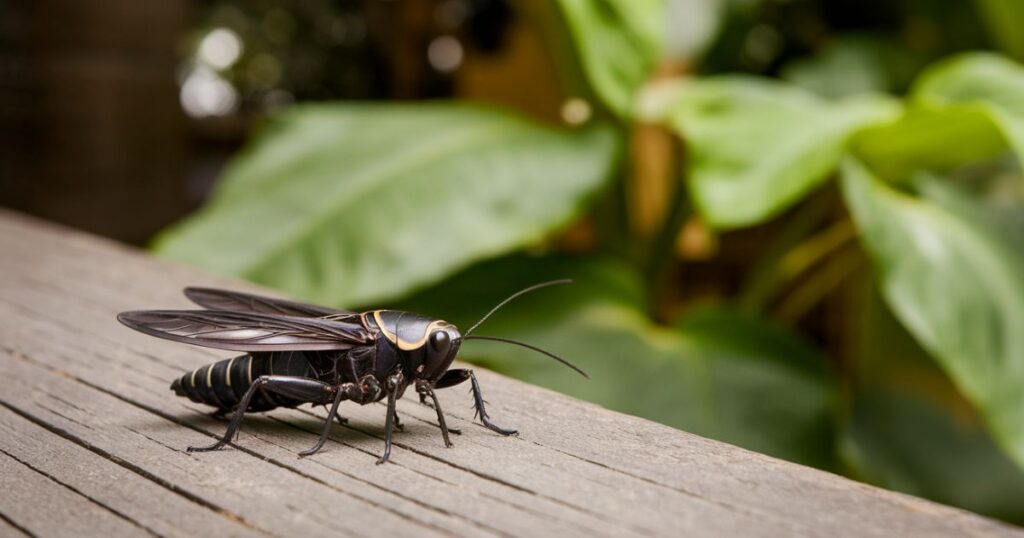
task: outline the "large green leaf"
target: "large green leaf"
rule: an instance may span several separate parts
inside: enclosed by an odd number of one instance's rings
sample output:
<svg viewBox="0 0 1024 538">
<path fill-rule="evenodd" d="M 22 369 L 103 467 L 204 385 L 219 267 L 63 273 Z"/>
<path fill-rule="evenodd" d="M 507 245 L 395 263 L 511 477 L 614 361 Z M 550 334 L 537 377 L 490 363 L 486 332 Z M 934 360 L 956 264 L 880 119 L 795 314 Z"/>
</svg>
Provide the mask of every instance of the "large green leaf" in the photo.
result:
<svg viewBox="0 0 1024 538">
<path fill-rule="evenodd" d="M 1024 267 L 1017 253 L 968 212 L 941 206 L 900 193 L 872 176 L 861 164 L 851 159 L 843 167 L 843 192 L 868 250 L 872 253 L 883 295 L 894 312 L 911 333 L 936 358 L 965 395 L 985 417 L 1002 449 L 1020 465 L 1024 465 L 1024 348 Z"/>
<path fill-rule="evenodd" d="M 661 55 L 665 30 L 665 0 L 559 0 L 559 4 L 584 72 L 593 90 L 610 110 L 623 117 L 630 117 L 637 92 L 652 74 Z"/>
<path fill-rule="evenodd" d="M 1018 156 L 1024 155 L 1024 68 L 1002 57 L 987 52 L 961 55 L 930 68 L 916 83 L 906 112 L 896 121 L 865 129 L 857 134 L 852 143 L 854 152 L 875 172 L 890 181 L 903 181 L 918 170 L 947 171 L 1006 153 L 1008 148 L 1014 149 Z"/>
<path fill-rule="evenodd" d="M 609 128 L 593 127 L 578 131 L 560 131 L 542 127 L 499 111 L 467 105 L 380 105 L 364 104 L 302 105 L 277 118 L 231 165 L 212 201 L 195 215 L 165 233 L 155 245 L 160 254 L 229 275 L 237 275 L 324 303 L 356 304 L 392 297 L 437 280 L 476 260 L 501 254 L 535 241 L 574 218 L 608 178 L 619 151 L 616 136 Z"/>
<path fill-rule="evenodd" d="M 990 53 L 972 53 L 958 56 L 935 66 L 922 76 L 913 91 L 913 100 L 920 103 L 936 105 L 973 104 L 987 111 L 991 116 L 992 121 L 1000 128 L 1019 158 L 1024 159 L 1024 67 L 1004 57 Z"/>
<path fill-rule="evenodd" d="M 991 516 L 1024 523 L 1024 473 L 994 442 L 984 423 L 953 385 L 948 377 L 892 315 L 869 277 L 862 279 L 856 314 L 848 311 L 847 316 L 856 316 L 859 331 L 853 334 L 846 367 L 849 373 L 845 394 L 849 396 L 840 447 L 848 471 L 855 478 Z"/>
<path fill-rule="evenodd" d="M 863 126 L 891 119 L 899 108 L 892 100 L 874 96 L 834 102 L 825 101 L 803 90 L 779 82 L 749 77 L 729 76 L 696 80 L 682 87 L 679 102 L 671 113 L 669 122 L 687 141 L 690 188 L 696 206 L 709 223 L 722 229 L 756 224 L 782 211 L 827 179 L 838 164 L 850 135 Z"/>
<path fill-rule="evenodd" d="M 1020 253 L 1024 253 L 1024 183 L 1019 169 L 1013 170 L 987 167 L 982 170 L 985 178 L 955 177 L 955 181 L 924 180 L 929 176 L 920 177 L 915 186 L 922 197 L 972 222 L 976 222 L 997 234 L 1006 247 Z"/>
<path fill-rule="evenodd" d="M 843 453 L 859 478 L 892 489 L 927 498 L 1019 524 L 1024 523 L 1024 472 L 1000 452 L 986 430 L 978 424 L 962 420 L 931 398 L 923 397 L 903 389 L 873 387 L 857 391 L 854 397 L 854 406 L 842 440 Z"/>
<path fill-rule="evenodd" d="M 557 277 L 574 277 L 576 284 L 537 291 L 507 306 L 479 329 L 478 334 L 512 337 L 553 351 L 582 366 L 592 377 L 588 381 L 555 362 L 519 348 L 497 343 L 469 341 L 462 346 L 461 356 L 513 376 L 622 411 L 783 458 L 823 467 L 831 467 L 833 454 L 831 421 L 834 386 L 817 353 L 789 334 L 758 319 L 728 312 L 705 312 L 686 319 L 676 328 L 656 327 L 642 315 L 643 289 L 635 275 L 615 263 L 554 258 L 514 257 L 480 264 L 407 302 L 403 307 L 440 316 L 464 328 L 507 294 L 526 285 Z"/>
<path fill-rule="evenodd" d="M 851 143 L 852 151 L 880 176 L 891 181 L 903 181 L 919 170 L 947 171 L 971 163 L 992 158 L 1006 152 L 1006 142 L 986 107 L 975 104 L 963 104 L 948 106 L 929 104 L 918 104 L 910 107 L 897 121 L 867 128 L 855 134 Z"/>
</svg>

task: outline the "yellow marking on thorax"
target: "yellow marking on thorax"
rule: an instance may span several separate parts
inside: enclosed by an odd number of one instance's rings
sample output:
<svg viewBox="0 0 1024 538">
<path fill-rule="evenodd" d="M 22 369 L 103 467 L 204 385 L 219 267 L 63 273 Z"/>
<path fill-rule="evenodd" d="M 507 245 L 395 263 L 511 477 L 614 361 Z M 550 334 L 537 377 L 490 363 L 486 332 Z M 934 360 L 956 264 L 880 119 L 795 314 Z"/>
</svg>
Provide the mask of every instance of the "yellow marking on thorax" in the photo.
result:
<svg viewBox="0 0 1024 538">
<path fill-rule="evenodd" d="M 400 349 L 406 351 L 415 350 L 421 348 L 425 343 L 430 334 L 437 328 L 447 325 L 447 322 L 440 320 L 436 320 L 430 323 L 426 328 L 422 336 L 417 340 L 412 342 L 400 340 L 396 334 L 389 331 L 385 326 L 380 316 L 380 310 L 373 311 L 374 319 L 386 338 Z"/>
<path fill-rule="evenodd" d="M 379 328 L 390 342 L 396 343 L 396 335 L 388 331 L 380 315 L 381 310 L 376 310 L 372 312 L 376 323 Z"/>
<path fill-rule="evenodd" d="M 248 386 L 252 386 L 252 362 L 253 358 L 251 354 L 247 356 L 248 363 L 247 366 L 247 376 Z"/>
</svg>

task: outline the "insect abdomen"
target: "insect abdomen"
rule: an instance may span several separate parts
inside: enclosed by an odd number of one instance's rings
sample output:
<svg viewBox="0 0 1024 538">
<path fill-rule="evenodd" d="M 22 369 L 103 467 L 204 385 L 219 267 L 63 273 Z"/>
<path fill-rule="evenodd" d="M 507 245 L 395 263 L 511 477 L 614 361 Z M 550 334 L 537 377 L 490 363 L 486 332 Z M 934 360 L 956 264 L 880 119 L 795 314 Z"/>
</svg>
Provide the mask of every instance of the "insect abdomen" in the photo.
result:
<svg viewBox="0 0 1024 538">
<path fill-rule="evenodd" d="M 187 397 L 193 402 L 206 404 L 225 411 L 233 409 L 241 400 L 253 381 L 263 375 L 282 375 L 304 377 L 310 377 L 311 371 L 308 361 L 302 352 L 287 351 L 282 352 L 246 354 L 207 365 L 187 373 L 173 381 L 170 388 L 179 396 Z M 253 397 L 247 410 L 253 412 L 264 411 L 279 407 L 293 407 L 303 402 L 290 399 L 276 394 L 270 395 L 263 391 L 258 391 Z"/>
</svg>

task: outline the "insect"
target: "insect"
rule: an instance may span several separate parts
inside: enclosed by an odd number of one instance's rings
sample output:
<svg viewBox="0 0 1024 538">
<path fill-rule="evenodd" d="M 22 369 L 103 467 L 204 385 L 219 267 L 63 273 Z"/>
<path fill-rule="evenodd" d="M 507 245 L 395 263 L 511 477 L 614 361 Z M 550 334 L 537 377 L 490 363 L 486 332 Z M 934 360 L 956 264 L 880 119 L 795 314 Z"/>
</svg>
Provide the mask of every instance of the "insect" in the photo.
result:
<svg viewBox="0 0 1024 538">
<path fill-rule="evenodd" d="M 207 447 L 188 447 L 188 452 L 218 450 L 237 435 L 246 412 L 263 412 L 279 407 L 295 407 L 304 403 L 331 406 L 321 435 L 313 447 L 300 453 L 304 457 L 318 452 L 327 440 L 333 421 L 347 422 L 337 414 L 340 403 L 347 400 L 363 405 L 386 399 L 385 446 L 377 464 L 386 463 L 391 453 L 393 429 L 402 429 L 396 410 L 396 402 L 412 384 L 422 403 L 434 408 L 445 446 L 453 447 L 448 433 L 459 434 L 459 430 L 448 427 L 435 391 L 470 381 L 476 415 L 488 429 L 506 436 L 517 432 L 491 423 L 476 377 L 472 369 L 449 369 L 463 341 L 475 339 L 497 341 L 528 348 L 558 361 L 587 377 L 586 373 L 564 359 L 532 345 L 505 338 L 473 335 L 474 330 L 502 307 L 523 294 L 552 285 L 572 282 L 568 280 L 556 280 L 524 288 L 499 303 L 463 334 L 451 323 L 411 313 L 391 310 L 374 310 L 361 313 L 219 289 L 190 287 L 184 290 L 185 295 L 204 310 L 149 310 L 121 312 L 117 319 L 127 327 L 158 337 L 201 346 L 245 352 L 245 354 L 198 368 L 173 381 L 170 388 L 179 396 L 217 408 L 217 414 L 234 413 L 223 437 Z"/>
</svg>

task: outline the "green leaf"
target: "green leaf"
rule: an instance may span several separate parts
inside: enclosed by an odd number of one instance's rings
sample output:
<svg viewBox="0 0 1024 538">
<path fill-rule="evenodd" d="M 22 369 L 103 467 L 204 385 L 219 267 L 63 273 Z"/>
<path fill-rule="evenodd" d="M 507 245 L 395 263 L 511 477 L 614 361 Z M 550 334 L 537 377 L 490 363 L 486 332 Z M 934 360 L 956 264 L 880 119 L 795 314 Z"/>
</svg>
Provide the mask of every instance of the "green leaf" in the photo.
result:
<svg viewBox="0 0 1024 538">
<path fill-rule="evenodd" d="M 620 148 L 612 130 L 597 126 L 578 131 L 562 131 L 541 127 L 500 111 L 465 105 L 378 105 L 362 103 L 299 106 L 279 117 L 232 163 L 210 203 L 195 215 L 164 233 L 155 246 L 159 254 L 228 275 L 236 275 L 324 303 L 351 305 L 396 296 L 437 280 L 477 260 L 501 254 L 535 242 L 577 216 L 609 176 Z"/>
<path fill-rule="evenodd" d="M 851 399 L 845 407 L 840 451 L 849 474 L 853 477 L 885 487 L 1019 523 L 1024 522 L 1024 505 L 1017 500 L 1024 497 L 1024 471 L 1005 455 L 994 442 L 983 421 L 965 400 L 945 373 L 893 316 L 870 278 L 866 276 L 855 281 L 859 284 L 856 312 L 846 314 L 857 318 L 858 330 L 847 343 L 848 352 L 844 370 L 848 372 L 845 394 Z"/>
<path fill-rule="evenodd" d="M 1011 148 L 1021 157 L 1024 153 L 1024 68 L 1000 56 L 988 53 L 973 53 L 961 55 L 930 68 L 916 83 L 906 113 L 895 122 L 866 129 L 856 135 L 852 144 L 854 153 L 879 175 L 890 181 L 903 181 L 920 169 L 943 172 L 1001 155 Z"/>
<path fill-rule="evenodd" d="M 1004 57 L 990 53 L 968 53 L 940 63 L 921 76 L 913 91 L 913 98 L 916 102 L 939 106 L 961 104 L 973 104 L 986 111 L 1005 137 L 1020 159 L 1024 160 L 1024 67 Z"/>
<path fill-rule="evenodd" d="M 877 37 L 866 35 L 840 35 L 815 55 L 796 59 L 785 64 L 780 73 L 783 79 L 826 98 L 843 98 L 865 93 L 891 91 L 895 85 L 891 64 L 906 63 L 905 59 L 897 56 L 897 52 L 906 48 Z"/>
<path fill-rule="evenodd" d="M 687 140 L 690 190 L 697 208 L 709 223 L 718 228 L 731 228 L 757 224 L 781 212 L 826 180 L 837 166 L 851 134 L 864 126 L 892 118 L 899 110 L 893 101 L 875 95 L 832 103 L 784 83 L 750 77 L 731 76 L 695 80 L 681 89 L 681 97 L 669 120 L 672 127 Z"/>
<path fill-rule="evenodd" d="M 665 0 L 559 0 L 559 4 L 581 64 L 591 87 L 609 109 L 621 117 L 631 117 L 637 92 L 652 74 L 661 55 L 665 29 Z"/>
<path fill-rule="evenodd" d="M 1019 173 L 1002 175 L 993 173 L 982 182 L 975 180 L 972 185 L 962 178 L 959 182 L 941 181 L 929 176 L 919 176 L 914 184 L 922 197 L 952 213 L 960 215 L 964 219 L 982 226 L 999 236 L 1000 242 L 1005 244 L 1008 249 L 1024 253 L 1024 214 L 1021 210 L 1024 205 L 1024 183 Z"/>
<path fill-rule="evenodd" d="M 854 406 L 842 438 L 842 453 L 860 478 L 887 488 L 927 498 L 1019 524 L 1024 523 L 1024 506 L 1020 501 L 1024 496 L 1024 472 L 1001 453 L 985 429 L 952 413 L 932 398 L 922 397 L 906 390 L 876 387 L 857 390 Z"/>
<path fill-rule="evenodd" d="M 867 248 L 872 253 L 884 298 L 905 327 L 931 353 L 988 422 L 1000 447 L 1020 465 L 1024 466 L 1024 390 L 1024 315 L 1024 266 L 1017 254 L 983 224 L 975 221 L 968 212 L 954 211 L 900 193 L 872 176 L 863 165 L 851 158 L 843 166 L 843 192 Z"/>
<path fill-rule="evenodd" d="M 583 367 L 592 377 L 588 381 L 561 365 L 535 353 L 499 343 L 468 341 L 462 346 L 461 358 L 488 366 L 509 375 L 629 413 L 790 460 L 823 467 L 832 467 L 834 437 L 831 427 L 834 387 L 819 355 L 796 338 L 759 319 L 729 312 L 704 312 L 684 320 L 677 329 L 654 326 L 642 313 L 643 287 L 634 274 L 616 263 L 557 258 L 531 258 L 519 256 L 480 264 L 405 303 L 402 308 L 436 315 L 465 328 L 509 293 L 527 285 L 554 278 L 573 277 L 575 284 L 544 289 L 517 299 L 481 326 L 477 334 L 510 337 L 548 349 Z"/>
<path fill-rule="evenodd" d="M 948 171 L 962 165 L 992 158 L 1006 152 L 1006 142 L 985 107 L 974 104 L 947 106 L 920 104 L 910 108 L 897 120 L 887 124 L 869 127 L 854 135 L 851 145 L 852 151 L 876 173 L 887 180 L 895 182 L 904 181 L 918 170 Z"/>
</svg>

